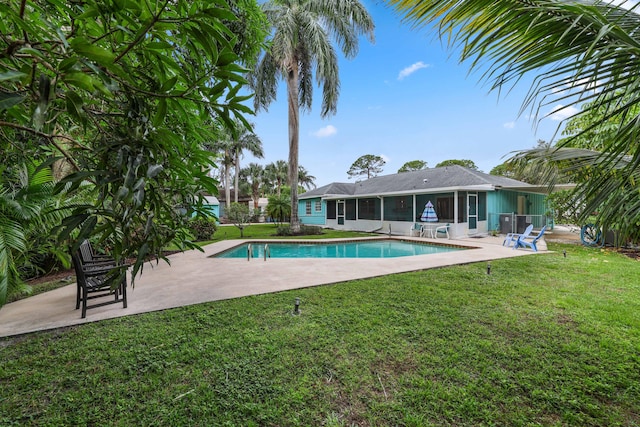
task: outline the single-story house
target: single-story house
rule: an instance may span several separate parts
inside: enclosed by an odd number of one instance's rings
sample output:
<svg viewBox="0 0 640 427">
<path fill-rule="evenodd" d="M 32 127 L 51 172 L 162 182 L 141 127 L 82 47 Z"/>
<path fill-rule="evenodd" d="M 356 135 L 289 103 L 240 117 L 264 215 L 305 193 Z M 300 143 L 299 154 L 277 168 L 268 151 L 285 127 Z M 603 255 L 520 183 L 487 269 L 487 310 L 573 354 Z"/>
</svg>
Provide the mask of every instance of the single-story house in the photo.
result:
<svg viewBox="0 0 640 427">
<path fill-rule="evenodd" d="M 461 237 L 494 233 L 522 232 L 530 223 L 537 229 L 547 224 L 548 207 L 546 201 L 547 187 L 532 185 L 502 176 L 496 176 L 456 165 L 375 177 L 355 183 L 331 183 L 299 195 L 299 216 L 302 224 L 315 225 L 335 229 L 386 233 L 398 235 L 409 235 L 415 223 L 421 223 L 420 218 L 429 200 L 435 208 L 439 226 L 448 224 L 451 237 Z"/>
</svg>

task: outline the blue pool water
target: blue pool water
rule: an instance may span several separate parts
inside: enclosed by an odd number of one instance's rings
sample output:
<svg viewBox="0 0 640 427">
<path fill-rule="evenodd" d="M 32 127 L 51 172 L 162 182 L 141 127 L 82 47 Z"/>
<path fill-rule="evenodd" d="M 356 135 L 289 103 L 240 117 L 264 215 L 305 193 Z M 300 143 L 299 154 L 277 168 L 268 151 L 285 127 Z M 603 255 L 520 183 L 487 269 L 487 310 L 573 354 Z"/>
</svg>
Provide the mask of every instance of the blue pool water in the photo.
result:
<svg viewBox="0 0 640 427">
<path fill-rule="evenodd" d="M 451 246 L 433 245 L 393 240 L 374 240 L 368 241 L 332 242 L 318 243 L 268 243 L 267 256 L 273 258 L 388 258 L 421 255 L 457 251 L 464 249 Z M 249 242 L 238 246 L 215 256 L 217 258 L 247 258 Z M 265 243 L 251 243 L 252 258 L 264 258 Z"/>
</svg>

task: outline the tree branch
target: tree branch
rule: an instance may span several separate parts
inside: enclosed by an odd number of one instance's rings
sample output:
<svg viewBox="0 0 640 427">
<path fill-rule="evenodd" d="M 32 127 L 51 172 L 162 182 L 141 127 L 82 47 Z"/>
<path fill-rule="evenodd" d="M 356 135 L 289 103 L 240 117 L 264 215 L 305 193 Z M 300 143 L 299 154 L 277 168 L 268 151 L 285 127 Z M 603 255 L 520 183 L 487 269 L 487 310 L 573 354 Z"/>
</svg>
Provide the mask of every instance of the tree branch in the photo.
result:
<svg viewBox="0 0 640 427">
<path fill-rule="evenodd" d="M 153 16 L 153 19 L 149 23 L 145 31 L 141 32 L 135 40 L 126 47 L 124 51 L 119 54 L 114 60 L 114 64 L 117 63 L 143 39 L 151 28 L 157 23 L 163 10 L 166 8 L 170 0 L 166 0 L 160 10 L 157 14 Z"/>
<path fill-rule="evenodd" d="M 24 126 L 9 122 L 0 121 L 0 127 L 8 127 L 27 132 L 32 134 L 46 139 L 58 149 L 62 154 L 70 163 L 76 171 L 80 171 L 79 167 L 71 155 L 62 147 L 55 141 L 55 138 L 60 138 L 65 139 L 69 141 L 78 146 L 82 147 L 84 146 L 74 139 L 68 136 L 64 135 L 53 135 L 38 131 L 34 129 Z"/>
</svg>

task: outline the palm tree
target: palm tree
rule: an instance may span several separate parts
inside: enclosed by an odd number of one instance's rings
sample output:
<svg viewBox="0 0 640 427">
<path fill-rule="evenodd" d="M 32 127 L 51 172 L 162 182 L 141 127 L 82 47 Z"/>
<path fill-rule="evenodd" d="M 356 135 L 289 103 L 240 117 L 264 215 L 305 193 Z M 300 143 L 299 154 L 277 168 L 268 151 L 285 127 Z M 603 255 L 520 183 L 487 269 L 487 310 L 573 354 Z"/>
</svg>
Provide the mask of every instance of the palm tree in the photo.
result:
<svg viewBox="0 0 640 427">
<path fill-rule="evenodd" d="M 272 192 L 275 189 L 277 196 L 280 197 L 281 193 L 281 189 L 283 185 L 287 184 L 288 180 L 288 167 L 287 163 L 283 160 L 279 160 L 265 166 L 264 177 L 268 187 L 270 187 Z"/>
<path fill-rule="evenodd" d="M 532 110 L 536 119 L 553 105 L 560 104 L 581 110 L 575 117 L 588 118 L 589 124 L 579 133 L 562 141 L 555 149 L 547 150 L 547 158 L 572 163 L 574 168 L 592 168 L 599 173 L 589 173 L 590 179 L 579 182 L 573 194 L 575 201 L 586 206 L 580 220 L 586 220 L 589 214 L 597 210 L 597 222 L 604 227 L 615 226 L 623 238 L 633 235 L 640 224 L 640 187 L 637 180 L 640 173 L 640 153 L 637 136 L 640 132 L 640 122 L 637 107 L 640 103 L 640 82 L 637 77 L 640 72 L 640 43 L 638 6 L 628 9 L 617 6 L 612 2 L 579 0 L 479 0 L 462 2 L 455 0 L 386 0 L 409 19 L 420 25 L 434 25 L 450 44 L 461 47 L 461 60 L 471 60 L 472 67 L 489 66 L 484 76 L 497 89 L 516 84 L 524 74 L 534 71 L 537 75 L 523 104 L 522 111 Z M 607 131 L 609 135 L 597 152 L 566 151 L 572 141 L 594 131 Z M 609 126 L 611 119 L 617 119 L 620 124 L 614 127 Z M 599 110 L 604 114 L 592 114 Z"/>
<path fill-rule="evenodd" d="M 280 223 L 284 223 L 291 213 L 289 208 L 291 207 L 289 198 L 286 196 L 275 195 L 271 195 L 268 199 L 268 204 L 266 208 L 267 215 L 271 217 L 275 222 Z"/>
<path fill-rule="evenodd" d="M 261 139 L 253 132 L 253 124 L 248 128 L 239 122 L 236 122 L 236 127 L 239 133 L 232 143 L 234 154 L 235 177 L 234 188 L 234 201 L 238 203 L 239 183 L 239 179 L 241 170 L 240 165 L 240 161 L 243 151 L 249 151 L 254 156 L 258 158 L 263 158 L 264 154 Z"/>
<path fill-rule="evenodd" d="M 38 224 L 44 207 L 50 204 L 53 189 L 51 171 L 46 168 L 37 168 L 31 164 L 17 167 L 9 168 L 0 181 L 0 307 L 4 304 L 7 296 L 24 289 L 24 283 L 21 279 L 17 266 L 17 258 L 28 250 L 27 234 L 27 226 Z"/>
<path fill-rule="evenodd" d="M 309 174 L 307 170 L 303 166 L 299 166 L 298 179 L 298 184 L 310 191 L 312 188 L 316 188 L 315 181 L 316 177 Z"/>
<path fill-rule="evenodd" d="M 220 156 L 220 161 L 222 168 L 221 175 L 221 182 L 225 190 L 225 207 L 229 207 L 231 203 L 230 189 L 231 187 L 231 168 L 234 163 L 234 143 L 228 132 L 221 132 L 217 140 L 212 143 L 210 150 L 216 153 Z"/>
<path fill-rule="evenodd" d="M 241 174 L 244 180 L 246 180 L 250 187 L 253 200 L 254 200 L 254 213 L 259 209 L 260 188 L 263 182 L 264 169 L 263 166 L 257 163 L 250 163 L 248 166 L 242 169 Z"/>
<path fill-rule="evenodd" d="M 289 181 L 291 185 L 291 227 L 294 232 L 299 231 L 300 225 L 298 214 L 298 195 L 299 109 L 311 109 L 312 101 L 313 73 L 315 69 L 316 79 L 323 90 L 321 116 L 326 117 L 336 112 L 339 90 L 338 59 L 330 39 L 334 39 L 346 57 L 351 58 L 357 54 L 359 35 L 366 35 L 372 42 L 374 26 L 372 19 L 362 4 L 357 0 L 271 0 L 261 5 L 273 30 L 268 51 L 264 52 L 250 76 L 250 80 L 255 92 L 254 102 L 256 111 L 267 108 L 276 98 L 277 81 L 281 78 L 286 81 L 288 105 L 289 160 Z"/>
</svg>

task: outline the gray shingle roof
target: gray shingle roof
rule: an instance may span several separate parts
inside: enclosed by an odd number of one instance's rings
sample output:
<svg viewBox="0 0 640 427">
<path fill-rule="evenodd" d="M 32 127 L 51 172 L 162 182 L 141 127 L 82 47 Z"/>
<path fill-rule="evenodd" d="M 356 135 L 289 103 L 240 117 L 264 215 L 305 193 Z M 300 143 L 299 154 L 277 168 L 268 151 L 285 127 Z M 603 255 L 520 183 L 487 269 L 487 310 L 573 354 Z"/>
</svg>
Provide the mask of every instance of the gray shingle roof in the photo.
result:
<svg viewBox="0 0 640 427">
<path fill-rule="evenodd" d="M 531 188 L 532 190 L 536 187 L 526 183 L 505 177 L 491 175 L 459 166 L 449 166 L 375 177 L 357 183 L 332 183 L 301 194 L 298 198 L 303 199 L 318 197 L 380 195 L 406 193 L 423 193 L 436 192 L 440 189 L 459 189 L 479 187 L 494 188 L 515 188 L 522 189 Z"/>
</svg>

